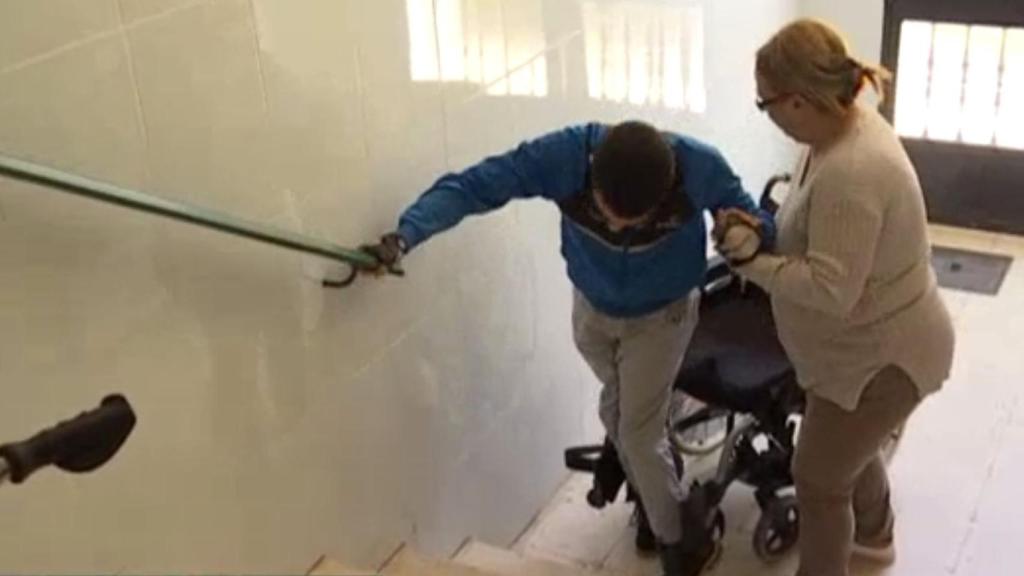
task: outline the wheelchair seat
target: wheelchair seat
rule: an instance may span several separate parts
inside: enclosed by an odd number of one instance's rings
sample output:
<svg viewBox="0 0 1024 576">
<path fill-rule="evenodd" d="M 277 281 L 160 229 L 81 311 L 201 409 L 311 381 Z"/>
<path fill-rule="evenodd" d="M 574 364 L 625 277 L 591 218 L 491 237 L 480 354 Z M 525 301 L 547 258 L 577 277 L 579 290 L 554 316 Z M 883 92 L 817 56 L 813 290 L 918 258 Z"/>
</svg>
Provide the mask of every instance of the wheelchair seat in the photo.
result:
<svg viewBox="0 0 1024 576">
<path fill-rule="evenodd" d="M 768 295 L 752 284 L 743 285 L 733 277 L 725 286 L 708 291 L 702 301 L 699 321 L 674 387 L 706 403 L 740 412 L 754 412 L 772 402 L 774 389 L 782 382 L 793 380 L 793 369 L 777 337 Z"/>
</svg>

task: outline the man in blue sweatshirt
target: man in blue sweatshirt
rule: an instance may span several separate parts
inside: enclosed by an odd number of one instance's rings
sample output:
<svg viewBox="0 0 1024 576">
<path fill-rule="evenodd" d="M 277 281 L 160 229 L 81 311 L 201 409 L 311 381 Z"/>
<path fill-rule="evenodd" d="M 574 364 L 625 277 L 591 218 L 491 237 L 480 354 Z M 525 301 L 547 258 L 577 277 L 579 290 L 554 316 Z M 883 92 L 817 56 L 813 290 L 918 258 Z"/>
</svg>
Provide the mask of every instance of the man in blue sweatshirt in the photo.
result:
<svg viewBox="0 0 1024 576">
<path fill-rule="evenodd" d="M 702 212 L 758 214 L 760 239 L 769 244 L 774 237 L 774 221 L 759 210 L 717 149 L 685 136 L 662 132 L 641 122 L 627 122 L 611 127 L 594 123 L 569 127 L 521 144 L 513 151 L 487 159 L 463 172 L 442 177 L 401 215 L 397 231 L 385 235 L 378 244 L 367 248 L 385 266 L 394 266 L 403 255 L 436 234 L 456 226 L 464 217 L 498 209 L 514 198 L 542 197 L 556 203 L 561 213 L 561 249 L 575 293 L 572 317 L 575 344 L 602 384 L 599 414 L 632 485 L 636 488 L 658 543 L 666 576 L 693 576 L 704 570 L 718 555 L 718 547 L 703 530 L 685 530 L 684 488 L 668 442 L 666 424 L 672 386 L 698 318 L 699 291 L 706 271 L 706 229 Z"/>
</svg>

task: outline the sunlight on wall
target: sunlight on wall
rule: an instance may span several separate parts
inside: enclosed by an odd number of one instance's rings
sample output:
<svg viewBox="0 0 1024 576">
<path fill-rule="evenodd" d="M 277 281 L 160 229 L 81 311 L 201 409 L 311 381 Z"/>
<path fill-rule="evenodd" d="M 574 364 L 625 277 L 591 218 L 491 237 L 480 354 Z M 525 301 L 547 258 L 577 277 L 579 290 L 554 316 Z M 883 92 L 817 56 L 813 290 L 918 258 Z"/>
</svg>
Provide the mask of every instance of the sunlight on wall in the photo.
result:
<svg viewBox="0 0 1024 576">
<path fill-rule="evenodd" d="M 700 6 L 687 6 L 626 2 L 605 2 L 589 1 L 583 3 L 583 20 L 589 96 L 595 99 L 630 103 L 636 105 L 658 105 L 673 109 L 685 109 L 699 113 L 705 112 L 706 92 L 704 82 L 704 44 L 703 13 Z"/>
<path fill-rule="evenodd" d="M 410 47 L 410 63 L 412 80 L 422 82 L 463 82 L 484 86 L 488 94 L 543 97 L 548 94 L 548 82 L 541 0 L 406 0 Z"/>
</svg>

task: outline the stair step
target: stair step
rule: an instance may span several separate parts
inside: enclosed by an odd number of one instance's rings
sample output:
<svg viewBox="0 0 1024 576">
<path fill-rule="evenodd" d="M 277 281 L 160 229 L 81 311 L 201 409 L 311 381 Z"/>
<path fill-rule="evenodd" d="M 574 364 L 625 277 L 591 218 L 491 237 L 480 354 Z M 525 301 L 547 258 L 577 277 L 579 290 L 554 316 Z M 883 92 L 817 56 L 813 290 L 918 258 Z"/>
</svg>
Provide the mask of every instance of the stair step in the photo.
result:
<svg viewBox="0 0 1024 576">
<path fill-rule="evenodd" d="M 404 546 L 379 570 L 353 568 L 342 563 L 322 556 L 309 571 L 308 576 L 439 576 L 617 576 L 611 572 L 594 570 L 544 559 L 525 557 L 511 551 L 470 540 L 452 560 L 430 558 L 419 554 L 409 546 Z"/>
<path fill-rule="evenodd" d="M 435 559 L 422 556 L 417 553 L 409 546 L 405 546 L 382 568 L 381 573 L 385 576 L 495 576 L 485 571 L 446 559 Z"/>
<path fill-rule="evenodd" d="M 500 548 L 476 541 L 471 541 L 461 549 L 455 557 L 456 562 L 466 565 L 497 576 L 612 576 L 611 573 L 545 559 L 527 557 L 506 549 Z"/>
<path fill-rule="evenodd" d="M 308 576 L 373 576 L 379 573 L 376 570 L 368 569 L 357 569 L 327 557 L 323 555 L 312 567 L 308 572 Z"/>
</svg>

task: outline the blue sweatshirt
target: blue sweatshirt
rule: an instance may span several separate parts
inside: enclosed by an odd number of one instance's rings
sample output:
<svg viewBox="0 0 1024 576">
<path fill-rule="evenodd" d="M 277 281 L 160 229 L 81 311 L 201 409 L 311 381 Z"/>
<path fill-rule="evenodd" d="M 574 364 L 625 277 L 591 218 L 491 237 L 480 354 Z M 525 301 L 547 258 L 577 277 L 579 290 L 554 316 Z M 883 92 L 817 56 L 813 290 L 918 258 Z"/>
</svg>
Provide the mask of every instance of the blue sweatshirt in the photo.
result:
<svg viewBox="0 0 1024 576">
<path fill-rule="evenodd" d="M 674 190 L 658 208 L 654 217 L 644 225 L 617 232 L 610 230 L 594 204 L 590 175 L 590 159 L 610 127 L 594 123 L 566 128 L 523 143 L 511 152 L 489 158 L 463 172 L 444 175 L 401 215 L 398 231 L 411 249 L 436 234 L 451 228 L 467 216 L 498 209 L 512 199 L 542 197 L 556 203 L 561 211 L 561 251 L 572 283 L 596 309 L 612 317 L 625 318 L 649 314 L 678 299 L 702 284 L 706 270 L 706 228 L 702 211 L 734 207 L 759 215 L 763 223 L 763 235 L 768 246 L 774 241 L 774 220 L 758 208 L 718 150 L 689 137 L 668 133 L 663 134 L 675 153 L 678 178 Z"/>
</svg>

